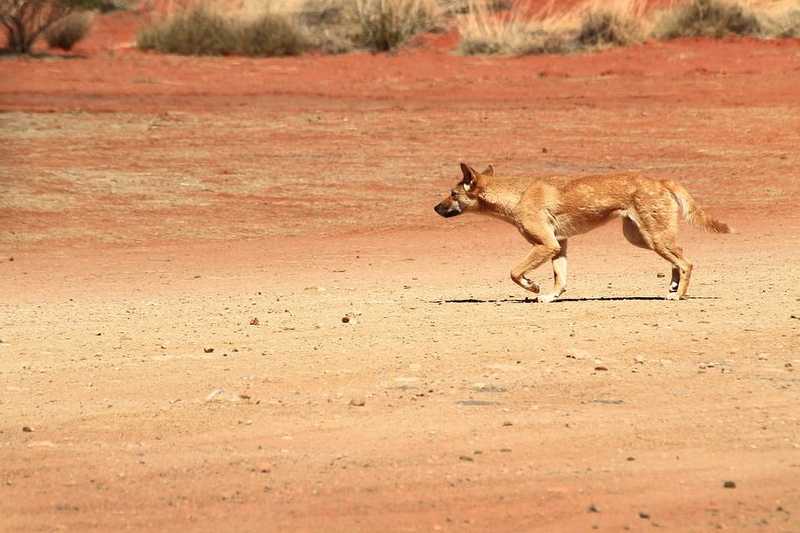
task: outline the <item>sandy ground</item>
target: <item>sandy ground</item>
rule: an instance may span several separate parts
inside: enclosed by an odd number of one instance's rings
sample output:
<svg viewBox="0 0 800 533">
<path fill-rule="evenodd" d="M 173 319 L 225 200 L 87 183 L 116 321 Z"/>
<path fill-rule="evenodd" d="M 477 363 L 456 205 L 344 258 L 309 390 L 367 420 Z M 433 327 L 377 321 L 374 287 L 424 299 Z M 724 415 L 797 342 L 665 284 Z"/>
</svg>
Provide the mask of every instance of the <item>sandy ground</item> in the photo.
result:
<svg viewBox="0 0 800 533">
<path fill-rule="evenodd" d="M 459 58 L 433 46 L 386 56 L 307 57 L 287 60 L 191 59 L 142 54 L 127 48 L 124 19 L 120 35 L 95 34 L 80 58 L 0 61 L 0 531 L 98 530 L 451 531 L 641 531 L 656 527 L 676 531 L 800 531 L 800 218 L 798 214 L 800 122 L 800 44 L 796 41 L 675 42 L 581 56 L 514 59 Z M 559 176 L 630 170 L 681 180 L 715 215 L 737 227 L 737 235 L 708 235 L 686 226 L 681 241 L 696 267 L 688 301 L 665 302 L 668 265 L 654 254 L 627 245 L 616 223 L 570 241 L 570 288 L 562 301 L 547 305 L 529 302 L 508 278 L 509 267 L 526 254 L 526 244 L 511 226 L 480 217 L 440 220 L 431 208 L 456 180 L 461 159 L 506 173 Z"/>
</svg>

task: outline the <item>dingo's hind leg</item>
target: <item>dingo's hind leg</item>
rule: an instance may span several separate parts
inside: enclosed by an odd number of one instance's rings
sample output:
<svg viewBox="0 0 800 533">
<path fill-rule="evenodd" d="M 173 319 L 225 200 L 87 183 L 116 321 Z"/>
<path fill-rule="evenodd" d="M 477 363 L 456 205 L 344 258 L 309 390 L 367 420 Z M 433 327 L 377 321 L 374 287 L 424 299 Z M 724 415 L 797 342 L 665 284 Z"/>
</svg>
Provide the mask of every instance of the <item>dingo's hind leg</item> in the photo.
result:
<svg viewBox="0 0 800 533">
<path fill-rule="evenodd" d="M 649 234 L 641 229 L 635 218 L 635 214 L 631 213 L 630 215 L 623 217 L 622 223 L 623 225 L 623 234 L 628 241 L 635 246 L 646 249 L 654 250 L 652 239 Z M 680 268 L 673 263 L 671 271 L 671 280 L 669 288 L 669 293 L 677 293 L 680 281 Z"/>
<path fill-rule="evenodd" d="M 678 223 L 678 206 L 671 196 L 660 193 L 643 193 L 641 197 L 635 199 L 636 210 L 633 219 L 637 224 L 640 232 L 653 250 L 672 264 L 672 272 L 668 299 L 680 299 L 684 298 L 688 288 L 692 270 L 692 264 L 683 257 L 683 251 L 677 243 Z"/>
<path fill-rule="evenodd" d="M 673 264 L 673 269 L 671 283 L 668 298 L 677 300 L 684 298 L 688 288 L 693 266 L 682 256 L 682 249 L 673 242 L 669 243 L 656 240 L 654 243 L 654 250 L 660 255 Z"/>
</svg>

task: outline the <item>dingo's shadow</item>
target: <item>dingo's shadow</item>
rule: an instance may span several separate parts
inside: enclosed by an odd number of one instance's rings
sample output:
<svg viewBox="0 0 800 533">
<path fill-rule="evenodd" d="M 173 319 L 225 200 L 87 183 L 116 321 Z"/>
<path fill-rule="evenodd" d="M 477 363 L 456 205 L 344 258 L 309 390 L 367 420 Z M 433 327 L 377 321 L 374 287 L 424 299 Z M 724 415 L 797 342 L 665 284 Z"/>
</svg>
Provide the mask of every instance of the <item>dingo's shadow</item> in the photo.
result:
<svg viewBox="0 0 800 533">
<path fill-rule="evenodd" d="M 666 298 L 657 296 L 609 296 L 606 297 L 566 298 L 559 298 L 548 305 L 563 303 L 586 302 L 621 301 L 668 301 Z M 534 298 L 515 298 L 493 299 L 463 298 L 465 299 L 449 299 L 433 300 L 428 303 L 441 304 L 447 303 L 464 304 L 472 304 L 493 303 L 497 304 L 506 303 L 535 304 L 540 302 Z M 687 300 L 719 300 L 719 297 L 710 297 L 694 296 L 685 298 Z"/>
</svg>

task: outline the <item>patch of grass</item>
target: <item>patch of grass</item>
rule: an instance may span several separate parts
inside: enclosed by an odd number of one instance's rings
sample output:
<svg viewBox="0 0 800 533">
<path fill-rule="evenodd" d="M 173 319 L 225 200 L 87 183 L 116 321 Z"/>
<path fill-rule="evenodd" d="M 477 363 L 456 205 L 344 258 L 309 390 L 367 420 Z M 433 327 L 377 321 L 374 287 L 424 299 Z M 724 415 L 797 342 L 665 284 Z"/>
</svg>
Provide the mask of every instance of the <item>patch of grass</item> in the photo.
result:
<svg viewBox="0 0 800 533">
<path fill-rule="evenodd" d="M 308 48 L 308 41 L 304 34 L 288 16 L 267 13 L 252 21 L 243 23 L 239 31 L 239 45 L 237 52 L 243 55 L 254 56 L 284 56 L 299 55 Z"/>
<path fill-rule="evenodd" d="M 356 46 L 358 27 L 350 14 L 353 6 L 352 2 L 346 3 L 341 0 L 305 0 L 298 12 L 298 22 L 306 29 L 309 42 L 309 47 L 326 54 L 337 54 L 352 51 Z"/>
<path fill-rule="evenodd" d="M 308 46 L 308 41 L 303 31 L 287 14 L 267 13 L 249 20 L 225 17 L 202 7 L 198 7 L 176 15 L 164 21 L 153 24 L 143 29 L 137 37 L 137 46 L 142 49 L 182 55 L 212 56 L 221 55 L 278 56 L 295 55 L 303 52 Z"/>
<path fill-rule="evenodd" d="M 496 0 L 473 0 L 469 12 L 460 18 L 458 27 L 461 34 L 459 49 L 463 54 L 506 54 L 510 55 L 568 53 L 599 47 L 628 45 L 643 40 L 646 30 L 646 16 L 647 0 L 592 0 L 569 9 L 554 12 L 551 4 L 537 11 L 532 11 L 529 3 L 519 0 L 506 12 L 494 12 L 491 6 L 496 5 Z"/>
<path fill-rule="evenodd" d="M 45 31 L 44 36 L 47 43 L 50 48 L 58 48 L 67 51 L 71 50 L 78 42 L 85 38 L 91 28 L 92 20 L 92 15 L 85 12 L 76 12 L 68 15 L 52 25 Z"/>
<path fill-rule="evenodd" d="M 642 40 L 642 31 L 641 26 L 637 19 L 611 10 L 598 10 L 590 9 L 583 17 L 575 39 L 578 44 L 582 47 L 613 46 L 625 46 Z"/>
<path fill-rule="evenodd" d="M 777 5 L 775 8 L 766 10 L 758 15 L 765 35 L 778 38 L 795 38 L 800 37 L 800 4 L 792 5 L 785 6 Z"/>
<path fill-rule="evenodd" d="M 654 31 L 654 37 L 665 39 L 672 39 L 682 37 L 708 37 L 719 38 L 730 34 L 741 35 L 757 35 L 761 33 L 763 28 L 755 14 L 748 8 L 742 4 L 733 1 L 717 0 L 692 0 L 686 4 L 681 5 L 665 12 L 660 18 Z"/>
<path fill-rule="evenodd" d="M 181 55 L 195 55 L 204 56 L 227 55 L 235 53 L 238 48 L 239 39 L 237 25 L 231 20 L 202 7 L 179 13 L 166 20 L 147 26 L 140 31 L 137 37 L 137 46 L 141 49 Z"/>
<path fill-rule="evenodd" d="M 478 0 L 473 0 L 470 5 L 469 12 L 458 19 L 458 28 L 461 36 L 458 51 L 466 55 L 490 54 L 517 55 L 553 53 L 565 53 L 570 51 L 574 45 L 570 36 L 568 27 L 563 18 L 533 13 L 527 9 L 516 5 L 506 12 L 496 13 L 492 4 Z"/>
<path fill-rule="evenodd" d="M 352 16 L 358 28 L 355 42 L 373 51 L 389 51 L 401 45 L 415 34 L 433 29 L 439 23 L 439 8 L 435 0 L 354 0 Z"/>
</svg>

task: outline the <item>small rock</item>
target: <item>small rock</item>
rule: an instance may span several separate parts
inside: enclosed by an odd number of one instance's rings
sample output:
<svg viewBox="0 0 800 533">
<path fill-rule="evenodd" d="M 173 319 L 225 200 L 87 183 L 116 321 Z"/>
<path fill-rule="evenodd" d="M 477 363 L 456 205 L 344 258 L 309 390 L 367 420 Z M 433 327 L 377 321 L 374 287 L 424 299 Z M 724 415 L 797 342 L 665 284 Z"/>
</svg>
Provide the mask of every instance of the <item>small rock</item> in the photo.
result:
<svg viewBox="0 0 800 533">
<path fill-rule="evenodd" d="M 459 460 L 467 462 L 473 462 L 474 460 L 474 458 L 470 456 L 465 455 L 461 455 L 460 457 L 459 455 Z"/>
<path fill-rule="evenodd" d="M 594 368 L 595 371 L 607 371 L 608 369 L 607 367 L 602 365 L 599 365 Z"/>
<path fill-rule="evenodd" d="M 650 519 L 650 514 L 645 512 L 639 512 L 638 514 L 641 519 Z"/>
<path fill-rule="evenodd" d="M 632 461 L 635 461 L 635 457 L 631 456 L 630 456 L 625 459 L 630 462 Z"/>
<path fill-rule="evenodd" d="M 214 352 L 214 348 L 212 347 L 204 347 L 203 349 L 204 353 L 212 353 Z"/>
<path fill-rule="evenodd" d="M 347 316 L 345 316 L 341 318 L 342 323 L 348 323 L 350 322 L 350 318 Z"/>
<path fill-rule="evenodd" d="M 513 426 L 513 423 L 509 421 L 504 421 L 502 425 L 502 426 L 506 427 Z"/>
<path fill-rule="evenodd" d="M 545 147 L 542 148 L 542 153 L 548 153 L 548 149 Z"/>
<path fill-rule="evenodd" d="M 657 278 L 664 278 L 665 276 L 665 274 L 663 273 L 657 273 Z"/>
<path fill-rule="evenodd" d="M 14 257 L 9 257 L 8 260 L 9 262 L 13 262 L 15 260 Z"/>
<path fill-rule="evenodd" d="M 600 512 L 597 506 L 593 503 L 588 507 L 588 512 L 593 513 L 598 513 Z"/>
<path fill-rule="evenodd" d="M 239 398 L 243 400 L 250 400 L 251 398 L 251 396 L 247 394 L 241 393 L 240 395 L 239 393 Z"/>
<path fill-rule="evenodd" d="M 731 489 L 736 488 L 736 484 L 734 481 L 730 480 L 726 481 L 724 481 L 723 486 L 725 488 Z"/>
<path fill-rule="evenodd" d="M 249 324 L 254 326 L 258 326 L 260 323 L 258 318 L 256 317 L 255 317 L 250 320 Z"/>
<path fill-rule="evenodd" d="M 214 401 L 217 397 L 224 393 L 224 389 L 216 389 L 209 393 L 204 401 L 209 402 Z"/>
<path fill-rule="evenodd" d="M 350 405 L 353 406 L 364 406 L 366 401 L 362 398 L 354 398 L 350 400 Z"/>
<path fill-rule="evenodd" d="M 28 433 L 33 432 L 33 429 L 29 426 L 23 426 L 22 429 L 22 431 Z"/>
</svg>

